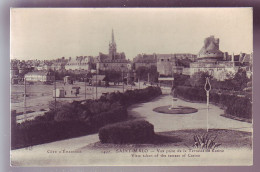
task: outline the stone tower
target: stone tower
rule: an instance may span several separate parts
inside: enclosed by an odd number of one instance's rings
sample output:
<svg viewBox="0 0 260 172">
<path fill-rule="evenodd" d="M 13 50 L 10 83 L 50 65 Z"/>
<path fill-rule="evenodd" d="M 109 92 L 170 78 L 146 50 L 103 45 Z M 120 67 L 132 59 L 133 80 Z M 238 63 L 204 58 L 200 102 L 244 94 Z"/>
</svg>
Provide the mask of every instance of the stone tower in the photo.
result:
<svg viewBox="0 0 260 172">
<path fill-rule="evenodd" d="M 109 44 L 109 56 L 113 61 L 115 59 L 116 53 L 116 44 L 114 38 L 114 33 L 112 28 L 112 39 L 110 43 Z"/>
<path fill-rule="evenodd" d="M 210 36 L 204 40 L 204 45 L 200 51 L 197 57 L 198 60 L 201 61 L 210 61 L 215 62 L 213 61 L 223 60 L 224 56 L 224 54 L 223 52 L 219 50 L 219 40 L 218 38 L 214 38 L 214 36 Z"/>
</svg>

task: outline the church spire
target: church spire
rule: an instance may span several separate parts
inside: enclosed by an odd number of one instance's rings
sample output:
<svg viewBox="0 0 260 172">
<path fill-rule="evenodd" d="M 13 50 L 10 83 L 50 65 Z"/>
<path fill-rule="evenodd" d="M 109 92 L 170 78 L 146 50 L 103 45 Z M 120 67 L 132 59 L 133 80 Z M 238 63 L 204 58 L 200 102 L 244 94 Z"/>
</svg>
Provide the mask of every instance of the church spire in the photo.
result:
<svg viewBox="0 0 260 172">
<path fill-rule="evenodd" d="M 116 53 L 116 45 L 114 37 L 114 32 L 112 28 L 112 39 L 110 43 L 109 44 L 109 56 L 112 60 L 115 59 Z"/>
<path fill-rule="evenodd" d="M 114 38 L 114 32 L 112 28 L 112 43 L 115 43 Z"/>
</svg>

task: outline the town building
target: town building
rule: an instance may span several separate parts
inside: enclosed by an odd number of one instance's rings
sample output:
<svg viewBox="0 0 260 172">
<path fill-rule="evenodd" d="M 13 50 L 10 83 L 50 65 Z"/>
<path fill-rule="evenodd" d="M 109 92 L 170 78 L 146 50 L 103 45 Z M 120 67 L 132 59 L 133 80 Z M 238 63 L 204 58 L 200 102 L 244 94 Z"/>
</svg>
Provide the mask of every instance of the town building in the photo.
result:
<svg viewBox="0 0 260 172">
<path fill-rule="evenodd" d="M 188 53 L 178 53 L 176 54 L 176 53 L 172 55 L 177 59 L 182 60 L 183 60 L 187 59 L 193 62 L 197 60 L 197 55 Z"/>
<path fill-rule="evenodd" d="M 36 66 L 33 68 L 37 71 L 47 71 L 52 70 L 52 62 L 47 60 L 43 60 L 45 61 L 42 61 Z"/>
<path fill-rule="evenodd" d="M 106 76 L 104 75 L 93 75 L 92 78 L 90 78 L 91 85 L 96 86 L 105 86 L 106 84 Z"/>
<path fill-rule="evenodd" d="M 63 58 L 59 58 L 57 59 L 52 61 L 51 68 L 52 70 L 61 71 L 65 71 L 65 65 L 66 65 L 68 61 L 69 60 L 65 59 L 65 57 L 61 57 Z"/>
<path fill-rule="evenodd" d="M 17 66 L 17 63 L 13 62 L 11 62 L 11 66 L 10 73 L 11 77 L 10 75 L 11 81 L 12 86 L 14 84 L 18 84 L 19 80 L 19 70 Z"/>
<path fill-rule="evenodd" d="M 26 81 L 37 82 L 53 82 L 55 80 L 55 76 L 50 72 L 46 71 L 37 71 L 33 72 L 30 72 L 25 74 L 24 79 L 25 77 Z"/>
<path fill-rule="evenodd" d="M 19 71 L 18 67 L 17 62 L 13 60 L 12 62 L 11 60 L 11 69 L 10 70 L 11 78 L 18 77 L 19 73 Z"/>
<path fill-rule="evenodd" d="M 155 66 L 156 68 L 157 64 L 157 57 L 155 53 L 153 54 L 138 54 L 133 60 L 134 69 L 138 69 L 140 67 L 145 67 L 150 68 L 151 66 Z"/>
<path fill-rule="evenodd" d="M 207 72 L 216 79 L 222 81 L 228 78 L 228 76 L 232 76 L 237 70 L 238 68 L 234 66 L 234 62 L 230 61 L 219 61 L 215 62 L 197 62 L 191 63 L 190 70 L 190 75 L 192 75 L 198 72 Z"/>
<path fill-rule="evenodd" d="M 157 54 L 157 70 L 159 73 L 159 75 L 170 76 L 174 75 L 173 74 L 173 69 L 172 71 L 173 66 L 176 66 L 176 59 L 173 54 Z"/>
<path fill-rule="evenodd" d="M 241 68 L 243 69 L 247 72 L 247 76 L 249 79 L 252 75 L 253 71 L 253 53 L 249 54 L 244 53 L 240 53 L 239 58 L 239 63 Z"/>
<path fill-rule="evenodd" d="M 53 98 L 56 98 L 54 97 L 59 98 L 64 98 L 66 95 L 66 90 L 65 92 L 64 88 L 58 88 L 55 90 L 53 90 Z"/>
<path fill-rule="evenodd" d="M 68 60 L 68 61 L 65 66 L 65 69 L 69 71 L 91 71 L 89 70 L 93 69 L 93 57 L 91 56 L 78 56 L 75 58 L 71 58 L 71 56 Z"/>
<path fill-rule="evenodd" d="M 71 76 L 66 76 L 63 78 L 64 84 L 73 84 L 73 78 L 72 80 Z"/>
<path fill-rule="evenodd" d="M 168 76 L 172 76 L 175 73 L 184 74 L 189 75 L 190 71 L 189 73 L 190 62 L 191 63 L 197 60 L 197 55 L 186 53 L 181 53 L 177 54 L 156 54 L 157 58 L 157 71 L 158 71 L 160 75 Z"/>
</svg>

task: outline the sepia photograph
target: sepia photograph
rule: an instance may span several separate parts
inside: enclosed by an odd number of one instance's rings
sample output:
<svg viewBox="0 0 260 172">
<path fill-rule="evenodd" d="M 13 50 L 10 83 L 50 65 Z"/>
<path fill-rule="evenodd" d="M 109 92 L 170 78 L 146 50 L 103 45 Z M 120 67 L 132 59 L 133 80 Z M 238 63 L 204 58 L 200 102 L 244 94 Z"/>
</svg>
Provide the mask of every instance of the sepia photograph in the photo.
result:
<svg viewBox="0 0 260 172">
<path fill-rule="evenodd" d="M 228 8 L 60 8 L 10 8 L 10 116 L 11 126 L 10 165 L 14 167 L 84 166 L 253 166 L 253 117 L 252 113 L 253 73 L 253 7 Z"/>
</svg>

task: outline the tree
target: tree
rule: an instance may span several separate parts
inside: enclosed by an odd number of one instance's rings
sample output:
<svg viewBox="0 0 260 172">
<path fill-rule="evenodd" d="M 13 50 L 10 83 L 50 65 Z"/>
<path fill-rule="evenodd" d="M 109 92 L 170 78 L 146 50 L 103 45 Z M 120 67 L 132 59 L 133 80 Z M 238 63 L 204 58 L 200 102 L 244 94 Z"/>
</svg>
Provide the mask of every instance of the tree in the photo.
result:
<svg viewBox="0 0 260 172">
<path fill-rule="evenodd" d="M 206 80 L 207 77 L 211 78 L 210 79 L 214 78 L 207 72 L 206 72 L 200 71 L 202 72 L 197 72 L 191 76 L 190 80 L 190 84 L 194 87 L 204 87 Z"/>
<path fill-rule="evenodd" d="M 139 78 L 141 80 L 148 81 L 148 72 L 149 74 L 149 80 L 152 82 L 158 82 L 158 77 L 159 75 L 157 71 L 157 67 L 156 66 L 152 66 L 148 68 L 149 67 L 142 66 L 140 68 L 139 66 L 136 70 L 136 74 L 137 78 Z"/>
<path fill-rule="evenodd" d="M 187 84 L 189 80 L 190 77 L 188 75 L 184 75 L 176 73 L 173 74 L 174 80 L 174 84 L 175 86 L 179 86 L 190 85 L 188 84 Z"/>
<path fill-rule="evenodd" d="M 247 87 L 247 82 L 248 84 L 249 78 L 247 76 L 246 71 L 240 68 L 237 72 L 232 80 L 233 85 L 235 90 L 242 90 Z"/>
</svg>

